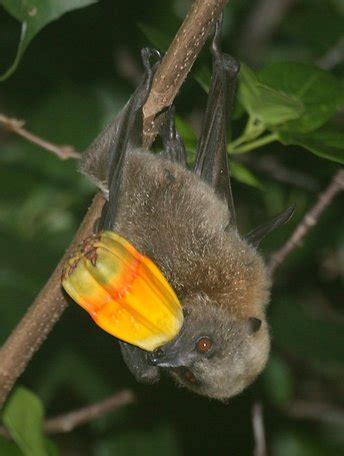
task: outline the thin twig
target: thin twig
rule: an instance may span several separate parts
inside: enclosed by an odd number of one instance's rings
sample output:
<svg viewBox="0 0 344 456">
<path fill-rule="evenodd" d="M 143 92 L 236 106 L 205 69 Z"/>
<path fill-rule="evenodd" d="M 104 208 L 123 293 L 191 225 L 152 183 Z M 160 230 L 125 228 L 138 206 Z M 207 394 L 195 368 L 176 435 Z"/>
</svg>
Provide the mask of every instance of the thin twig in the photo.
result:
<svg viewBox="0 0 344 456">
<path fill-rule="evenodd" d="M 247 156 L 243 155 L 244 160 L 246 160 L 251 167 L 260 171 L 267 173 L 275 180 L 293 185 L 294 186 L 311 191 L 315 191 L 319 189 L 319 185 L 314 177 L 294 169 L 285 166 L 272 156 Z"/>
<path fill-rule="evenodd" d="M 123 390 L 112 395 L 105 399 L 69 412 L 52 417 L 46 419 L 43 425 L 44 433 L 49 434 L 65 433 L 70 432 L 77 428 L 118 409 L 126 405 L 132 404 L 135 400 L 135 397 L 132 391 L 128 390 Z M 0 436 L 9 437 L 9 434 L 5 427 L 0 427 Z"/>
<path fill-rule="evenodd" d="M 73 250 L 75 245 L 87 236 L 91 232 L 95 221 L 99 216 L 103 204 L 101 196 L 97 196 L 83 222 L 71 246 L 34 302 L 7 340 L 0 351 L 0 408 L 5 401 L 17 378 L 22 374 L 33 355 L 39 348 L 68 305 L 60 285 L 62 265 Z M 153 86 L 155 93 L 153 97 L 154 101 L 148 99 L 150 107 L 149 113 L 154 116 L 154 112 L 159 112 L 164 104 L 168 102 L 165 95 L 165 91 L 170 93 L 170 104 L 176 95 L 183 80 L 186 76 L 210 29 L 211 25 L 219 16 L 227 0 L 195 0 L 187 17 L 164 58 L 167 63 L 161 64 L 158 79 Z M 171 84 L 171 79 L 178 78 L 178 84 Z M 192 45 L 186 44 L 189 39 Z M 165 99 L 162 104 L 159 99 Z M 202 17 L 199 15 L 202 10 Z"/>
<path fill-rule="evenodd" d="M 25 125 L 25 121 L 7 117 L 6 115 L 0 114 L 0 123 L 5 129 L 18 135 L 24 138 L 30 142 L 37 145 L 46 150 L 54 154 L 62 160 L 73 159 L 81 159 L 81 154 L 76 151 L 72 146 L 66 145 L 60 145 L 60 146 L 45 140 L 40 137 L 35 135 L 22 127 Z"/>
<path fill-rule="evenodd" d="M 334 46 L 329 49 L 326 53 L 317 60 L 316 64 L 321 68 L 328 71 L 333 69 L 343 62 L 344 58 L 344 36 L 342 36 Z"/>
<path fill-rule="evenodd" d="M 299 246 L 310 229 L 316 225 L 322 213 L 331 202 L 338 192 L 344 190 L 344 170 L 342 167 L 333 177 L 327 188 L 319 194 L 319 198 L 317 202 L 305 215 L 285 244 L 271 255 L 268 265 L 269 272 L 272 275 L 280 264 L 284 261 L 289 254 Z"/>
<path fill-rule="evenodd" d="M 289 405 L 284 411 L 290 416 L 301 419 L 308 419 L 313 421 L 317 421 L 332 425 L 335 425 L 339 427 L 344 427 L 344 409 L 338 405 L 331 404 L 331 403 L 316 401 L 311 401 L 297 400 Z"/>
<path fill-rule="evenodd" d="M 135 401 L 135 397 L 132 391 L 128 390 L 123 390 L 123 391 L 116 393 L 109 397 L 103 400 L 70 412 L 47 419 L 44 425 L 44 431 L 48 434 L 69 432 L 80 426 L 90 422 L 100 417 L 125 405 L 131 404 Z"/>
<path fill-rule="evenodd" d="M 254 438 L 255 447 L 254 448 L 254 456 L 267 456 L 267 452 L 265 432 L 264 424 L 263 411 L 262 403 L 256 402 L 255 403 L 252 408 L 252 422 Z"/>
<path fill-rule="evenodd" d="M 149 148 L 157 134 L 159 122 L 155 122 L 156 116 L 165 108 L 171 105 L 196 58 L 203 46 L 210 32 L 213 25 L 223 10 L 228 0 L 194 0 L 192 5 L 184 21 L 171 44 L 168 51 L 163 58 L 160 65 L 155 74 L 150 94 L 143 108 L 144 120 L 143 131 L 144 129 L 144 147 Z"/>
</svg>

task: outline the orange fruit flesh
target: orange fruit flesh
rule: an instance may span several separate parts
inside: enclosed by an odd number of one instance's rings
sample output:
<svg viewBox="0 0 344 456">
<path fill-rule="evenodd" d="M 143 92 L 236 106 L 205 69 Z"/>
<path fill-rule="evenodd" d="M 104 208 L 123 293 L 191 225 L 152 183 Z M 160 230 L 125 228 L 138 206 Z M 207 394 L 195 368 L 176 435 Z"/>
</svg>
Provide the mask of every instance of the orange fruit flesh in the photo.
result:
<svg viewBox="0 0 344 456">
<path fill-rule="evenodd" d="M 106 231 L 98 235 L 88 238 L 77 253 L 70 258 L 63 271 L 62 285 L 67 292 L 79 305 L 85 309 L 100 327 L 117 338 L 146 350 L 151 351 L 171 340 L 178 334 L 183 322 L 183 316 L 181 306 L 177 297 L 172 288 L 160 270 L 149 258 L 142 255 L 125 239 L 114 232 Z"/>
</svg>

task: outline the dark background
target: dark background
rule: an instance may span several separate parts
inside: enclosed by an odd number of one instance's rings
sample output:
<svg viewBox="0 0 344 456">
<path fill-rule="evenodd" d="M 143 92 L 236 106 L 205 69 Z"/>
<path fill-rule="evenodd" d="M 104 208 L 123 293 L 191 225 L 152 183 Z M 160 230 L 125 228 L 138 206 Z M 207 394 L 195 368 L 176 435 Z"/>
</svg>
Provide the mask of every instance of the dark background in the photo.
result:
<svg viewBox="0 0 344 456">
<path fill-rule="evenodd" d="M 42 398 L 49 416 L 105 397 L 122 388 L 132 387 L 137 395 L 137 402 L 64 436 L 55 436 L 54 440 L 63 455 L 161 455 L 204 454 L 251 455 L 254 445 L 251 420 L 252 407 L 256 400 L 263 402 L 268 445 L 273 456 L 339 455 L 344 449 L 343 381 L 343 280 L 344 260 L 343 199 L 340 195 L 325 212 L 300 249 L 293 253 L 278 271 L 269 310 L 273 347 L 269 364 L 262 376 L 244 393 L 224 404 L 198 397 L 176 387 L 166 378 L 157 386 L 147 387 L 136 384 L 122 361 L 116 341 L 93 324 L 86 313 L 74 304 L 69 307 L 20 380 Z M 116 2 L 108 0 L 67 14 L 49 25 L 33 40 L 14 75 L 0 86 L 0 111 L 9 116 L 25 119 L 29 130 L 59 144 L 70 144 L 82 151 L 128 98 L 140 73 L 140 48 L 151 44 L 142 31 L 141 24 L 155 28 L 169 40 L 175 33 L 190 3 L 182 0 Z M 94 193 L 92 185 L 76 172 L 74 160 L 64 161 L 0 129 L 0 316 L 0 341 L 4 341 L 47 279 L 77 228 Z M 285 241 L 304 213 L 315 201 L 320 190 L 326 186 L 339 165 L 315 156 L 303 149 L 274 144 L 244 155 L 240 159 L 261 183 L 259 189 L 234 180 L 233 187 L 241 231 L 245 232 L 292 203 L 296 203 L 296 212 L 292 221 L 265 242 L 262 248 L 265 257 Z M 343 30 L 343 4 L 338 0 L 304 0 L 296 2 L 268 41 L 252 55 L 243 49 L 243 26 L 255 1 L 232 0 L 226 10 L 223 48 L 257 68 L 270 62 L 291 60 L 315 62 L 337 43 Z M 199 131 L 206 95 L 190 77 L 177 98 L 178 113 L 195 131 Z M 4 70 L 13 59 L 19 34 L 19 24 L 0 8 L 0 69 Z M 269 158 L 287 173 L 284 179 L 274 170 L 261 169 Z M 343 80 L 344 67 L 341 62 L 332 71 Z M 242 129 L 242 120 L 233 123 L 233 136 Z M 209 57 L 204 49 L 201 58 L 209 68 Z"/>
</svg>

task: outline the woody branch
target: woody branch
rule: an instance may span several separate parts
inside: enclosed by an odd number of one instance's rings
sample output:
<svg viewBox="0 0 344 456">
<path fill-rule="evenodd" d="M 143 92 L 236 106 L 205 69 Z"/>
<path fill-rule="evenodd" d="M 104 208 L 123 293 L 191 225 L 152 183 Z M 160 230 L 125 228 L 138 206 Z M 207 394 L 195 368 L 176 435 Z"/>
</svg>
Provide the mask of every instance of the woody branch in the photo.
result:
<svg viewBox="0 0 344 456">
<path fill-rule="evenodd" d="M 68 303 L 61 289 L 60 280 L 63 263 L 77 244 L 92 232 L 92 228 L 100 213 L 103 203 L 103 198 L 97 194 L 71 245 L 41 291 L 24 316 L 5 342 L 0 351 L 0 407 L 4 403 L 15 382 L 25 369 L 34 354 L 40 347 L 51 330 L 62 314 Z M 154 139 L 155 131 L 151 131 L 155 117 L 163 107 L 172 103 L 182 83 L 186 77 L 197 55 L 201 49 L 211 29 L 212 25 L 219 16 L 228 0 L 195 0 L 192 5 L 188 14 L 161 63 L 159 70 L 154 80 L 151 91 L 144 108 L 144 144 L 147 144 Z"/>
<path fill-rule="evenodd" d="M 285 261 L 286 257 L 294 250 L 299 247 L 307 234 L 317 223 L 320 217 L 324 211 L 332 201 L 335 196 L 341 191 L 344 190 L 344 169 L 342 168 L 336 172 L 327 188 L 319 194 L 318 200 L 314 206 L 305 214 L 300 223 L 299 223 L 290 237 L 281 248 L 272 253 L 268 264 L 268 268 L 271 275 L 274 273 L 280 264 Z"/>
</svg>

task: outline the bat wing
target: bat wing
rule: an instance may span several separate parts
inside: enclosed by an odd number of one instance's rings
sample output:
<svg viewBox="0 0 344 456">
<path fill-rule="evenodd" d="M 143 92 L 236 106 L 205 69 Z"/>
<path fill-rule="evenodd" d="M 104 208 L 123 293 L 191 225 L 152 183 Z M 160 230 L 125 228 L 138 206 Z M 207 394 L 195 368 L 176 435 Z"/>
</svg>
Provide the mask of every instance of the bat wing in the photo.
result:
<svg viewBox="0 0 344 456">
<path fill-rule="evenodd" d="M 172 104 L 165 115 L 166 117 L 160 130 L 159 134 L 162 139 L 164 148 L 162 155 L 168 158 L 172 161 L 178 162 L 180 164 L 184 167 L 187 167 L 187 162 L 185 148 L 183 141 L 181 137 L 176 129 L 175 120 L 175 106 Z"/>
<path fill-rule="evenodd" d="M 294 206 L 290 206 L 271 220 L 257 227 L 250 232 L 244 237 L 248 243 L 255 247 L 258 247 L 261 241 L 268 235 L 277 228 L 287 222 L 292 216 L 294 212 Z"/>
<path fill-rule="evenodd" d="M 113 228 L 115 221 L 119 199 L 123 168 L 126 154 L 129 150 L 142 147 L 142 108 L 149 94 L 156 66 L 151 67 L 150 60 L 151 56 L 156 56 L 161 57 L 158 51 L 145 47 L 142 51 L 142 58 L 145 69 L 145 74 L 141 83 L 137 88 L 122 112 L 117 127 L 115 136 L 108 151 L 109 157 L 108 185 L 109 191 L 109 196 L 108 201 L 104 207 L 99 228 L 104 230 Z"/>
<path fill-rule="evenodd" d="M 118 196 L 118 190 L 111 194 L 111 198 L 109 198 L 110 188 L 113 184 L 113 191 L 120 183 L 120 176 L 126 151 L 132 148 L 138 148 L 142 147 L 142 114 L 141 109 L 146 100 L 150 90 L 152 79 L 159 62 L 151 67 L 150 59 L 154 56 L 160 59 L 160 54 L 156 49 L 145 48 L 141 51 L 145 72 L 143 79 L 127 103 L 117 116 L 109 123 L 83 154 L 80 166 L 80 171 L 93 181 L 102 191 L 107 200 L 111 199 L 111 204 L 116 204 Z"/>
<path fill-rule="evenodd" d="M 123 168 L 128 151 L 142 147 L 142 108 L 148 96 L 154 74 L 158 64 L 151 66 L 150 60 L 153 56 L 160 58 L 160 54 L 154 49 L 144 48 L 141 53 L 145 71 L 143 79 L 123 109 L 116 117 L 100 134 L 86 152 L 81 165 L 81 171 L 93 180 L 103 192 L 107 199 L 97 226 L 97 231 L 113 229 L 115 222 L 120 193 Z M 150 365 L 147 360 L 147 353 L 139 348 L 123 342 L 119 341 L 124 360 L 128 368 L 139 382 L 152 383 L 159 379 L 159 368 Z"/>
<path fill-rule="evenodd" d="M 239 66 L 235 59 L 228 55 L 221 53 L 219 49 L 220 31 L 220 23 L 217 23 L 214 37 L 212 45 L 213 63 L 213 69 L 206 110 L 203 122 L 202 129 L 197 151 L 194 173 L 210 184 L 215 190 L 218 195 L 226 200 L 231 215 L 230 224 L 235 226 L 235 212 L 230 182 L 227 148 L 227 126 L 231 113 L 237 82 L 237 77 L 239 70 Z"/>
</svg>

